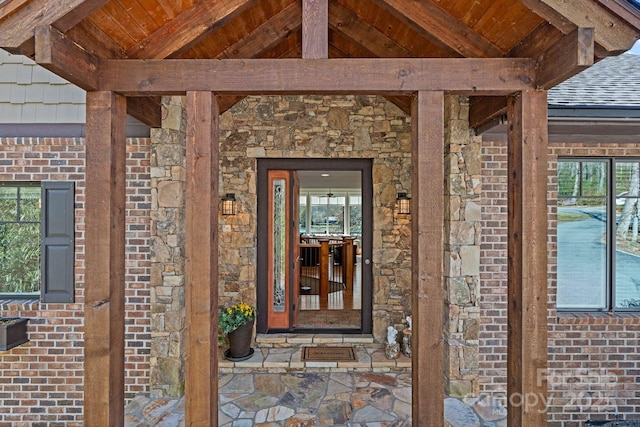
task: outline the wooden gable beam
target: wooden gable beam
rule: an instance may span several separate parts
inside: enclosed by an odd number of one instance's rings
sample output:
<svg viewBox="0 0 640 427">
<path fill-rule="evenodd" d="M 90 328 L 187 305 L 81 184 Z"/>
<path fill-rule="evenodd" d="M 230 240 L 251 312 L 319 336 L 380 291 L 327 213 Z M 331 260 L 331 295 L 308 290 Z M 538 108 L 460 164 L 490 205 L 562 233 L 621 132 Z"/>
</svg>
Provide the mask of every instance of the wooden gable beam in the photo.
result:
<svg viewBox="0 0 640 427">
<path fill-rule="evenodd" d="M 536 58 L 537 68 L 535 87 L 544 89 L 548 89 L 569 78 L 592 65 L 594 61 L 594 30 L 590 28 L 577 28 L 571 33 L 558 40 L 554 37 L 544 39 L 550 47 Z M 501 117 L 506 114 L 507 102 L 506 97 L 475 97 L 470 102 L 470 127 L 479 128 Z M 540 51 L 538 43 L 540 35 L 538 35 L 529 43 L 523 43 L 510 54 L 518 56 L 532 54 Z"/>
<path fill-rule="evenodd" d="M 2 18 L 0 36 L 0 46 L 12 53 L 21 54 L 32 57 L 35 49 L 33 42 L 35 27 L 52 25 L 64 33 L 94 11 L 106 4 L 108 0 L 33 0 L 26 3 L 20 1 L 16 3 L 12 2 L 6 4 L 6 8 L 16 7 L 5 10 L 6 15 Z"/>
<path fill-rule="evenodd" d="M 565 34 L 569 34 L 577 27 L 594 28 L 595 43 L 600 46 L 611 55 L 619 54 L 630 49 L 637 39 L 640 28 L 631 24 L 609 9 L 600 5 L 593 0 L 521 0 L 529 9 L 550 22 Z M 571 25 L 564 24 L 567 20 Z"/>
<path fill-rule="evenodd" d="M 87 91 L 95 91 L 99 87 L 96 70 L 99 68 L 99 58 L 87 52 L 74 43 L 69 40 L 58 30 L 49 26 L 40 26 L 35 29 L 35 61 L 40 65 L 46 68 L 61 77 Z"/>
<path fill-rule="evenodd" d="M 302 57 L 306 59 L 324 59 L 328 58 L 328 0 L 302 0 Z"/>
<path fill-rule="evenodd" d="M 298 3 L 292 3 L 242 38 L 235 43 L 229 46 L 215 57 L 219 59 L 244 58 L 251 58 L 258 57 L 263 52 L 271 49 L 278 45 L 292 33 L 298 31 L 301 27 L 302 15 L 300 7 Z"/>
<path fill-rule="evenodd" d="M 127 50 L 127 57 L 132 58 L 165 58 L 178 55 L 189 48 L 203 36 L 220 27 L 254 4 L 256 0 L 220 0 L 216 1 L 203 1 L 197 2 L 178 16 Z"/>
<path fill-rule="evenodd" d="M 222 60 L 103 60 L 98 71 L 101 88 L 129 95 L 156 94 L 181 94 L 191 90 L 205 90 L 222 94 L 281 93 L 357 93 L 406 94 L 419 90 L 443 90 L 458 94 L 491 95 L 509 94 L 530 88 L 534 81 L 534 62 L 528 59 L 457 59 L 387 58 L 371 59 L 366 58 L 321 60 L 287 59 L 270 60 L 262 59 Z"/>
<path fill-rule="evenodd" d="M 100 58 L 86 51 L 66 37 L 58 30 L 50 26 L 40 26 L 35 29 L 35 59 L 37 63 L 86 91 L 94 91 L 98 89 L 98 71 L 100 64 Z M 134 100 L 128 100 L 126 107 L 129 114 L 142 122 L 152 127 L 161 127 L 161 106 L 158 98 L 148 97 L 142 97 Z"/>
<path fill-rule="evenodd" d="M 405 24 L 431 40 L 435 40 L 442 44 L 451 48 L 464 57 L 474 58 L 495 57 L 501 57 L 504 53 L 496 46 L 447 12 L 432 1 L 426 1 L 422 2 L 401 0 L 373 0 L 378 4 L 393 14 Z"/>
</svg>

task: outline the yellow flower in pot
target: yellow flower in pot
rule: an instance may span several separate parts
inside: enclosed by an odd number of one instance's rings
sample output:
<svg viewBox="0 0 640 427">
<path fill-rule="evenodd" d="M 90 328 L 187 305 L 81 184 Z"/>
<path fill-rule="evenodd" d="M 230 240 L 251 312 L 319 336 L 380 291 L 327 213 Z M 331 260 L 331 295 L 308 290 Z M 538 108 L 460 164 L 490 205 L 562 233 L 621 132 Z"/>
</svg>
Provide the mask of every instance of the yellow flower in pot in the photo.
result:
<svg viewBox="0 0 640 427">
<path fill-rule="evenodd" d="M 251 340 L 253 332 L 253 326 L 257 311 L 255 307 L 243 302 L 223 309 L 219 312 L 218 321 L 220 333 L 226 337 L 229 343 L 229 349 L 225 353 L 225 357 L 230 360 L 235 361 L 245 360 L 251 357 L 254 351 L 251 347 Z"/>
</svg>

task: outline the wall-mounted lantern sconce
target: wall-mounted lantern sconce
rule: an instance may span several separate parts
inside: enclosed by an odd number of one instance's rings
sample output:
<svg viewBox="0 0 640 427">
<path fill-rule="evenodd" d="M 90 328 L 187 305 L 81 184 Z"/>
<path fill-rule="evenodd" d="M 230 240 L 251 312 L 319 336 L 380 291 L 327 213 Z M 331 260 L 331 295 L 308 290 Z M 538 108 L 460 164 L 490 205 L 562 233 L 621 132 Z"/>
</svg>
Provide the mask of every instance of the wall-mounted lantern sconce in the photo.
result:
<svg viewBox="0 0 640 427">
<path fill-rule="evenodd" d="M 237 210 L 237 202 L 234 193 L 227 193 L 222 199 L 222 215 L 235 215 Z"/>
<path fill-rule="evenodd" d="M 410 200 L 412 200 L 408 197 L 406 192 L 398 192 L 396 201 L 397 203 L 397 213 L 400 214 L 409 214 L 411 213 L 410 204 Z"/>
</svg>

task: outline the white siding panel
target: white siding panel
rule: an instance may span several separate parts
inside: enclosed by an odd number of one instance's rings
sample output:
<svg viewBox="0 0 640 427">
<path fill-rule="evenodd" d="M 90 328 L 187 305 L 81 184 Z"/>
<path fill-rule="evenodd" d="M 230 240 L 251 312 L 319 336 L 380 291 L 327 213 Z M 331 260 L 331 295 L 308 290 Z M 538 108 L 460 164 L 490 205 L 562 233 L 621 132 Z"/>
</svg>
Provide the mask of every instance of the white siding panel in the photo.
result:
<svg viewBox="0 0 640 427">
<path fill-rule="evenodd" d="M 22 107 L 22 112 L 21 117 L 19 121 L 14 123 L 36 123 L 36 104 L 23 104 Z"/>
<path fill-rule="evenodd" d="M 55 105 L 40 104 L 36 104 L 36 112 L 35 123 L 56 123 L 56 118 L 57 106 Z"/>
<path fill-rule="evenodd" d="M 22 106 L 18 104 L 0 104 L 0 123 L 19 123 L 21 119 L 21 114 Z"/>
<path fill-rule="evenodd" d="M 27 86 L 14 84 L 15 85 L 11 85 L 8 91 L 10 94 L 10 103 L 15 104 L 25 104 L 26 90 Z"/>
<path fill-rule="evenodd" d="M 14 64 L 3 64 L 0 68 L 0 83 L 15 83 L 17 80 L 17 75 L 18 65 Z"/>
</svg>

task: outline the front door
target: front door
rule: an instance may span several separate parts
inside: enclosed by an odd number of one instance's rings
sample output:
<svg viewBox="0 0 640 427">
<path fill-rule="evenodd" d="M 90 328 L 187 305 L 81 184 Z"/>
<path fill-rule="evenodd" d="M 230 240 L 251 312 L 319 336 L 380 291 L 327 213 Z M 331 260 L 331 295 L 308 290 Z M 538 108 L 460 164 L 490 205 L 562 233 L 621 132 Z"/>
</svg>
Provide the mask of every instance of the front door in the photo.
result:
<svg viewBox="0 0 640 427">
<path fill-rule="evenodd" d="M 257 291 L 258 313 L 257 329 L 259 333 L 292 331 L 372 333 L 371 273 L 372 185 L 370 160 L 311 160 L 259 159 L 258 164 L 258 240 Z"/>
</svg>

